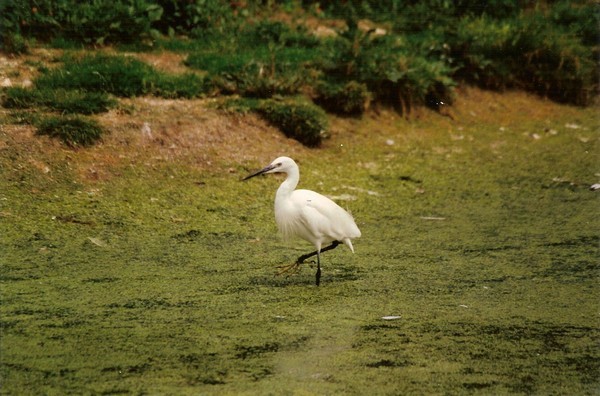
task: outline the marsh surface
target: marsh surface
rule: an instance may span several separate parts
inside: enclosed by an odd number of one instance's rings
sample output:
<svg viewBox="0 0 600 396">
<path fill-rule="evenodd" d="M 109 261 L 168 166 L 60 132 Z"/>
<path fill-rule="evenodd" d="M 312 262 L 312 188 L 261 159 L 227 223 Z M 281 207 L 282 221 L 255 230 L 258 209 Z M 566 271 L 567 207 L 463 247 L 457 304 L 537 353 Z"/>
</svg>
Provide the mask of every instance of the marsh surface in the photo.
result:
<svg viewBox="0 0 600 396">
<path fill-rule="evenodd" d="M 113 111 L 97 119 L 112 132 L 101 144 L 88 149 L 71 150 L 45 137 L 34 136 L 30 127 L 5 124 L 0 131 L 1 370 L 3 394 L 507 394 L 596 394 L 600 388 L 598 256 L 599 244 L 598 192 L 588 190 L 600 178 L 597 110 L 562 106 L 520 93 L 495 94 L 464 88 L 454 108 L 454 119 L 425 111 L 408 121 L 385 111 L 358 119 L 332 119 L 332 137 L 319 149 L 307 149 L 252 116 L 222 113 L 203 101 L 170 101 L 147 98 L 125 100 L 129 112 Z M 283 154 L 297 159 L 301 172 L 300 186 L 334 197 L 353 213 L 364 236 L 354 242 L 356 255 L 341 247 L 323 255 L 322 287 L 314 287 L 314 269 L 307 265 L 298 276 L 274 277 L 275 269 L 312 248 L 306 244 L 282 244 L 277 235 L 271 206 L 280 178 L 268 177 L 241 183 L 241 177 Z M 145 121 L 152 127 L 152 136 L 139 133 Z"/>
</svg>

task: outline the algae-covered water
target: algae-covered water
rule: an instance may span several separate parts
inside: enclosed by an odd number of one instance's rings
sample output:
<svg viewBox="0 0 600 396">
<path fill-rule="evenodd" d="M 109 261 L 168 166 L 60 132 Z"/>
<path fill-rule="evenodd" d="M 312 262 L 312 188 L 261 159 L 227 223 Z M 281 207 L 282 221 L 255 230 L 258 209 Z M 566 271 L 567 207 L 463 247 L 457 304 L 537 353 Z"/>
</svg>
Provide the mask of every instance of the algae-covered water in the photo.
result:
<svg viewBox="0 0 600 396">
<path fill-rule="evenodd" d="M 565 107 L 517 94 L 513 99 L 475 93 L 471 101 L 458 107 L 453 119 L 431 114 L 408 121 L 386 113 L 357 120 L 332 120 L 332 138 L 320 149 L 304 149 L 290 141 L 273 146 L 271 155 L 241 160 L 225 159 L 203 168 L 181 161 L 121 158 L 105 178 L 84 177 L 77 164 L 98 148 L 72 150 L 53 145 L 33 159 L 8 128 L 0 134 L 1 353 L 2 394 L 597 394 L 600 390 L 599 246 L 598 193 L 588 188 L 600 179 L 598 119 L 594 110 Z M 301 165 L 301 186 L 332 196 L 353 213 L 364 237 L 355 241 L 355 255 L 343 247 L 324 254 L 321 287 L 314 287 L 314 269 L 307 265 L 298 276 L 274 277 L 278 265 L 287 264 L 312 247 L 304 243 L 285 244 L 277 237 L 271 203 L 281 178 L 274 176 L 239 182 L 246 173 L 288 153 Z M 248 141 L 250 152 L 259 143 Z"/>
</svg>

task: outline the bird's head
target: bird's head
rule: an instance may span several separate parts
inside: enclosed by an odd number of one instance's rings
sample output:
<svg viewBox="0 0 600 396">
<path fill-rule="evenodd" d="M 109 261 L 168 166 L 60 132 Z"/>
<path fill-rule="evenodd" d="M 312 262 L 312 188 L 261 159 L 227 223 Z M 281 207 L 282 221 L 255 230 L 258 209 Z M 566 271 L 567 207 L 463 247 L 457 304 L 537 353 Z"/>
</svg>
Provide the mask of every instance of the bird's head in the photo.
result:
<svg viewBox="0 0 600 396">
<path fill-rule="evenodd" d="M 279 157 L 272 161 L 269 165 L 262 169 L 247 176 L 243 180 L 247 180 L 251 178 L 262 174 L 275 173 L 289 173 L 292 169 L 297 168 L 297 166 L 293 159 L 283 156 L 284 157 Z"/>
</svg>

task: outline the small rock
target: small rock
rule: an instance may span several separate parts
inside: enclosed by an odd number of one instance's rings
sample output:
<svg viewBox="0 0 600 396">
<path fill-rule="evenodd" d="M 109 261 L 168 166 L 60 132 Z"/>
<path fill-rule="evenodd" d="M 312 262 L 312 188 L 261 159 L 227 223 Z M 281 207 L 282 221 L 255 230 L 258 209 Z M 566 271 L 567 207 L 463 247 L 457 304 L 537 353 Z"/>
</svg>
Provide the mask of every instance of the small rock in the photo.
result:
<svg viewBox="0 0 600 396">
<path fill-rule="evenodd" d="M 12 81 L 8 78 L 4 78 L 0 84 L 1 87 L 12 87 Z"/>
<path fill-rule="evenodd" d="M 152 131 L 149 123 L 148 122 L 144 122 L 141 128 L 141 132 L 143 136 L 151 139 L 152 137 Z"/>
</svg>

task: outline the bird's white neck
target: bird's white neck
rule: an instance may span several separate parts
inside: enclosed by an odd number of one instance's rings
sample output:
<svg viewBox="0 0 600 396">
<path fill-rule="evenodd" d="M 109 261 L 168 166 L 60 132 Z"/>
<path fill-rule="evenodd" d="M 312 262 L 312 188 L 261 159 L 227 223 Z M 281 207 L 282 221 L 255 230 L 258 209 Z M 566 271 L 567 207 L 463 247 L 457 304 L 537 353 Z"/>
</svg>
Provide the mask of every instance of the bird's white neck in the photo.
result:
<svg viewBox="0 0 600 396">
<path fill-rule="evenodd" d="M 299 181 L 299 170 L 297 166 L 287 171 L 287 177 L 277 190 L 276 199 L 279 199 L 290 196 L 297 186 Z"/>
</svg>

